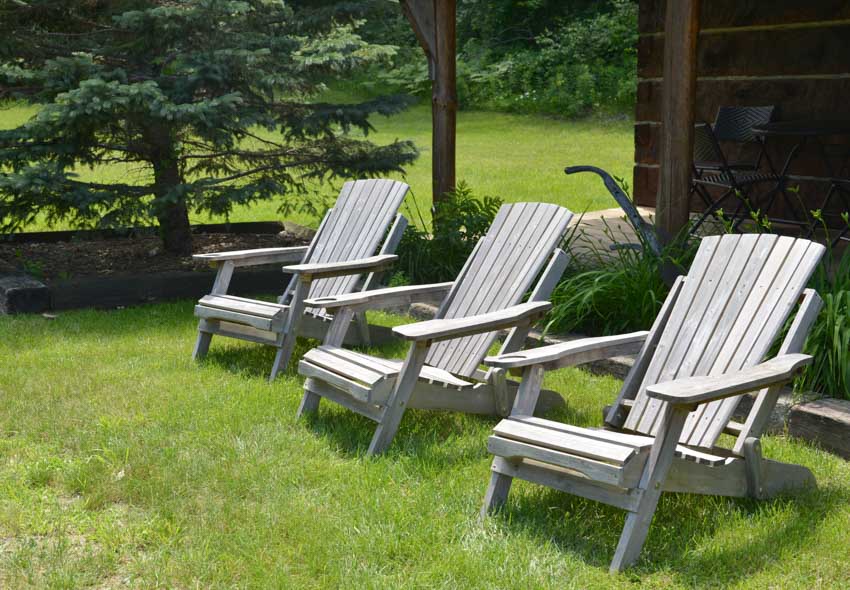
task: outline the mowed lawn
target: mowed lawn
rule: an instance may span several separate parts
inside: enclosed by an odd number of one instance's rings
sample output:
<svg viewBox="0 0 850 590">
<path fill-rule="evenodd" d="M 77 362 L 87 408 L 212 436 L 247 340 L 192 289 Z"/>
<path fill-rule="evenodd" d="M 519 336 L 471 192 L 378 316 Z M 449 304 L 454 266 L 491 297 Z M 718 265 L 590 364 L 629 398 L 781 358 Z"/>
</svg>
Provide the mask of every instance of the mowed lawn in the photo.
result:
<svg viewBox="0 0 850 590">
<path fill-rule="evenodd" d="M 363 457 L 374 426 L 366 420 L 324 402 L 316 419 L 295 421 L 301 379 L 291 370 L 271 385 L 265 379 L 273 351 L 252 345 L 214 339 L 210 357 L 199 366 L 189 359 L 195 333 L 191 301 L 112 311 L 69 311 L 52 320 L 40 317 L 0 317 L 0 588 L 832 588 L 845 588 L 850 577 L 850 463 L 782 436 L 764 439 L 765 456 L 806 465 L 815 472 L 820 489 L 762 502 L 681 495 L 663 496 L 639 566 L 614 578 L 606 573 L 624 518 L 620 511 L 524 483 L 517 483 L 505 511 L 480 524 L 477 515 L 489 474 L 485 443 L 495 419 L 422 411 L 408 411 L 390 453 L 374 460 Z M 553 417 L 581 425 L 599 425 L 602 406 L 614 399 L 620 382 L 572 368 L 548 375 L 546 386 L 563 392 L 567 406 Z M 376 353 L 400 356 L 404 347 L 389 346 Z M 375 315 L 372 320 L 395 324 L 400 318 Z M 296 354 L 302 354 L 311 343 L 302 341 Z"/>
<path fill-rule="evenodd" d="M 630 182 L 634 150 L 632 121 L 620 119 L 596 119 L 568 121 L 537 116 L 471 111 L 461 111 L 458 116 L 457 155 L 457 178 L 466 182 L 477 195 L 497 196 L 508 202 L 530 200 L 561 204 L 577 212 L 617 207 L 597 176 L 584 174 L 568 177 L 562 172 L 566 165 L 591 164 L 601 167 Z M 431 117 L 429 104 L 419 104 L 394 117 L 377 116 L 372 120 L 376 131 L 368 137 L 379 145 L 389 143 L 397 139 L 414 141 L 421 153 L 419 159 L 402 175 L 394 174 L 412 186 L 413 199 L 408 199 L 408 211 L 414 219 L 428 218 L 431 199 Z M 130 164 L 77 170 L 81 178 L 96 178 L 101 181 L 147 182 L 146 171 Z M 231 217 L 231 221 L 275 220 L 283 217 L 279 210 L 282 200 L 261 202 L 249 208 L 238 208 Z M 20 125 L 37 112 L 36 107 L 8 106 L 0 109 L 0 129 Z M 312 187 L 323 197 L 335 197 L 343 180 Z M 315 227 L 319 220 L 300 212 L 286 217 Z M 225 219 L 192 215 L 192 223 L 219 222 Z M 30 230 L 50 229 L 43 224 L 35 224 Z M 350 101 L 350 92 L 338 97 L 334 97 Z M 414 199 L 418 207 L 411 206 Z M 63 225 L 53 229 L 66 229 Z"/>
</svg>

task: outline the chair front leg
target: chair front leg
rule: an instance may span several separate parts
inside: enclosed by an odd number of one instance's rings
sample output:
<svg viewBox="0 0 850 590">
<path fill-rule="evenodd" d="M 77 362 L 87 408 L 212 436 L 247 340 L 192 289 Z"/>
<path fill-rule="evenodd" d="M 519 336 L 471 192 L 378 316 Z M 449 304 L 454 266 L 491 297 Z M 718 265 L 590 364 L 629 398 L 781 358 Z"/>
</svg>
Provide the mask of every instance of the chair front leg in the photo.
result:
<svg viewBox="0 0 850 590">
<path fill-rule="evenodd" d="M 675 450 L 688 415 L 694 407 L 666 404 L 662 426 L 659 430 L 648 460 L 638 486 L 641 496 L 636 509 L 629 513 L 610 567 L 612 573 L 619 572 L 634 563 L 637 559 L 644 543 L 668 473 L 674 457 Z"/>
<path fill-rule="evenodd" d="M 209 329 L 207 322 L 204 318 L 199 321 L 197 340 L 192 354 L 192 359 L 196 360 L 202 359 L 207 355 L 213 334 Z"/>
<path fill-rule="evenodd" d="M 358 330 L 359 340 L 359 344 L 362 346 L 370 346 L 371 342 L 370 337 L 370 330 L 365 310 L 356 313 L 354 318 Z"/>
<path fill-rule="evenodd" d="M 541 365 L 531 365 L 524 368 L 522 379 L 510 415 L 533 415 L 541 390 L 542 383 L 545 372 Z M 500 465 L 506 460 L 501 457 L 495 457 L 491 467 L 491 477 L 486 491 L 483 505 L 480 514 L 482 519 L 492 512 L 499 510 L 507 501 L 513 478 L 501 472 Z"/>
<path fill-rule="evenodd" d="M 430 343 L 422 341 L 412 343 L 399 375 L 394 389 L 388 400 L 381 419 L 368 449 L 368 455 L 373 455 L 381 453 L 386 450 L 392 441 L 398 429 L 401 419 L 416 385 L 428 351 L 430 347 Z"/>
<path fill-rule="evenodd" d="M 341 308 L 334 313 L 334 317 L 332 322 L 326 333 L 323 344 L 331 346 L 341 346 L 351 322 L 351 319 L 354 313 L 350 308 Z M 298 419 L 305 414 L 317 412 L 321 401 L 321 396 L 312 392 L 305 388 L 296 416 Z"/>
<path fill-rule="evenodd" d="M 233 261 L 226 261 L 217 265 L 217 271 L 211 292 L 212 295 L 226 295 L 235 267 Z M 192 355 L 193 360 L 203 359 L 207 354 L 213 335 L 206 320 L 200 318 L 198 328 L 198 333 L 195 346 Z"/>
<path fill-rule="evenodd" d="M 286 323 L 283 333 L 283 339 L 275 357 L 269 380 L 273 381 L 280 372 L 286 369 L 296 343 L 298 329 L 303 317 L 305 302 L 312 280 L 310 276 L 300 276 L 290 304 Z"/>
<path fill-rule="evenodd" d="M 482 520 L 490 514 L 499 510 L 506 504 L 512 483 L 513 477 L 505 474 L 500 471 L 500 467 L 506 460 L 501 457 L 495 457 L 491 466 L 491 477 L 485 495 L 484 502 L 479 515 L 479 520 Z"/>
</svg>

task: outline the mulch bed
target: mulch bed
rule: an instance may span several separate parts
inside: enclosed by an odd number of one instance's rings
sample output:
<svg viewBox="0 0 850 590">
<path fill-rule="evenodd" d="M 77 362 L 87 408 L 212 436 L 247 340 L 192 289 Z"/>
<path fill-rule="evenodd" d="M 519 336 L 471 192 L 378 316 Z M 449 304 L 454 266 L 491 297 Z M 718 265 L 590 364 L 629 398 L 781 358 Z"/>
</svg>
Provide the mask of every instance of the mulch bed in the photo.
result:
<svg viewBox="0 0 850 590">
<path fill-rule="evenodd" d="M 137 237 L 46 243 L 0 243 L 0 274 L 18 272 L 29 274 L 46 283 L 57 280 L 67 280 L 80 277 L 101 276 L 195 270 L 207 270 L 206 265 L 198 265 L 189 257 L 180 257 L 163 252 L 160 239 L 156 236 L 135 236 Z M 306 245 L 305 241 L 288 234 L 212 233 L 193 235 L 194 254 L 245 249 Z"/>
</svg>

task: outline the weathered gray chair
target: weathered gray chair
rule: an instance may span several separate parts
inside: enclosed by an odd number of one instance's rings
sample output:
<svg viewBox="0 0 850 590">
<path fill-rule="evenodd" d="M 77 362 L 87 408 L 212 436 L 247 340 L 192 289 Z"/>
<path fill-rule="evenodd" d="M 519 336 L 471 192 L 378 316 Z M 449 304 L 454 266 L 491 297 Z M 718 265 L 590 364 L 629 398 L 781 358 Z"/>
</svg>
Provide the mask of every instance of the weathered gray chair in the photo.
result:
<svg viewBox="0 0 850 590">
<path fill-rule="evenodd" d="M 482 371 L 479 366 L 500 329 L 512 328 L 501 349 L 504 353 L 520 348 L 533 322 L 549 309 L 548 297 L 566 266 L 567 256 L 558 248 L 573 214 L 565 208 L 543 203 L 520 203 L 502 206 L 486 236 L 479 241 L 454 283 L 382 289 L 358 294 L 310 299 L 306 304 L 334 310 L 335 318 L 324 345 L 307 352 L 299 364 L 299 373 L 307 378 L 299 414 L 316 411 L 322 396 L 379 423 L 369 448 L 369 454 L 382 453 L 391 443 L 406 408 L 446 409 L 474 413 L 507 415 L 519 384 L 507 380 L 503 370 Z M 341 334 L 351 315 L 368 309 L 428 300 L 442 300 L 435 319 L 394 328 L 395 335 L 412 342 L 404 362 L 384 359 L 340 348 Z M 540 405 L 563 403 L 561 397 L 550 391 Z M 539 277 L 527 303 L 520 303 Z"/>
<path fill-rule="evenodd" d="M 611 565 L 611 572 L 622 570 L 637 560 L 662 491 L 762 498 L 787 490 L 815 484 L 809 469 L 761 458 L 760 436 L 781 389 L 811 357 L 799 353 L 822 304 L 818 294 L 804 287 L 825 249 L 810 241 L 772 235 L 704 237 L 688 276 L 677 279 L 650 332 L 585 339 L 484 359 L 492 367 L 523 372 L 522 382 L 510 418 L 501 421 L 488 441 L 488 450 L 495 455 L 481 516 L 505 504 L 512 480 L 516 477 L 619 507 L 629 514 Z M 616 401 L 605 417 L 605 429 L 576 427 L 531 416 L 545 371 L 635 351 L 641 347 Z M 744 424 L 730 420 L 743 393 L 759 391 Z M 775 358 L 763 359 L 799 300 L 800 306 Z M 718 444 L 723 432 L 736 438 L 730 449 Z"/>
<path fill-rule="evenodd" d="M 376 285 L 380 272 L 386 269 L 398 258 L 393 254 L 408 221 L 397 212 L 409 188 L 405 183 L 380 179 L 345 182 L 334 208 L 328 211 L 310 245 L 302 247 L 274 248 L 195 255 L 194 259 L 206 262 L 219 269 L 211 293 L 200 299 L 194 313 L 200 319 L 193 359 L 206 356 L 213 335 L 221 335 L 274 346 L 278 349 L 271 371 L 270 381 L 285 368 L 292 353 L 298 334 L 322 338 L 332 317 L 321 307 L 305 305 L 306 297 L 318 298 L 369 290 Z M 227 295 L 230 280 L 236 268 L 273 263 L 299 263 L 282 269 L 293 275 L 287 287 L 276 303 Z M 369 344 L 369 329 L 364 312 L 354 318 L 358 328 L 359 342 Z M 359 281 L 363 273 L 368 273 L 366 281 Z"/>
</svg>

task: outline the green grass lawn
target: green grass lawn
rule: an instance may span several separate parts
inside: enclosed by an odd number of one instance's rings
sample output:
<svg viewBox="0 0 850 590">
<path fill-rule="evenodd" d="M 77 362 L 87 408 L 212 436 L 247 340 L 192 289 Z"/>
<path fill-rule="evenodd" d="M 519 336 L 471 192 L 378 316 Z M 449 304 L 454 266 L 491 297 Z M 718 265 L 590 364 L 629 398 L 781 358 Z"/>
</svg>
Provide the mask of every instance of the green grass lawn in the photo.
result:
<svg viewBox="0 0 850 590">
<path fill-rule="evenodd" d="M 664 495 L 638 568 L 611 578 L 606 571 L 624 520 L 621 512 L 524 483 L 516 483 L 506 511 L 481 525 L 476 519 L 489 474 L 485 441 L 495 419 L 422 411 L 408 411 L 390 453 L 374 460 L 363 457 L 374 426 L 369 422 L 325 402 L 314 420 L 294 420 L 302 380 L 291 370 L 272 385 L 264 380 L 273 355 L 269 348 L 215 339 L 209 358 L 199 366 L 189 359 L 196 330 L 190 301 L 120 310 L 65 312 L 53 321 L 40 317 L 0 317 L 0 587 L 5 588 L 593 588 L 842 588 L 850 578 L 850 464 L 812 447 L 780 437 L 767 437 L 763 446 L 766 456 L 807 465 L 816 473 L 820 489 L 765 502 L 679 495 Z M 573 369 L 548 375 L 547 386 L 563 392 L 568 405 L 554 417 L 581 425 L 600 424 L 600 409 L 615 397 L 620 382 Z M 380 353 L 400 355 L 404 349 L 392 345 Z"/>
<path fill-rule="evenodd" d="M 527 200 L 551 202 L 563 205 L 577 212 L 615 207 L 615 203 L 597 177 L 585 174 L 569 177 L 562 173 L 565 165 L 594 164 L 630 181 L 633 156 L 632 121 L 593 119 L 578 121 L 567 121 L 527 115 L 461 111 L 458 118 L 457 157 L 457 179 L 466 181 L 478 195 L 498 196 L 509 202 Z M 419 104 L 401 114 L 389 118 L 378 116 L 372 121 L 377 131 L 369 137 L 378 144 L 385 144 L 397 139 L 412 139 L 421 151 L 421 157 L 400 177 L 410 184 L 419 209 L 427 218 L 431 197 L 431 133 L 430 106 Z M 280 202 L 269 201 L 235 211 L 231 218 L 232 222 L 281 219 Z M 77 171 L 84 178 L 95 177 L 104 182 L 138 178 L 142 181 L 143 172 L 132 166 L 115 165 L 92 170 L 84 169 Z M 17 126 L 38 111 L 33 107 L 0 108 L 0 129 Z M 335 196 L 341 185 L 341 181 L 315 189 L 325 196 Z M 301 212 L 289 216 L 292 220 L 315 226 L 319 221 Z M 192 223 L 217 222 L 224 220 L 192 215 Z M 35 224 L 30 231 L 50 229 L 43 224 Z M 345 99 L 351 93 L 334 94 L 335 99 Z"/>
</svg>

